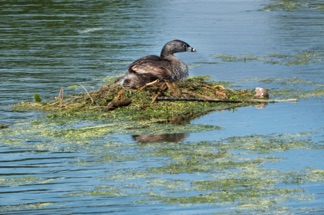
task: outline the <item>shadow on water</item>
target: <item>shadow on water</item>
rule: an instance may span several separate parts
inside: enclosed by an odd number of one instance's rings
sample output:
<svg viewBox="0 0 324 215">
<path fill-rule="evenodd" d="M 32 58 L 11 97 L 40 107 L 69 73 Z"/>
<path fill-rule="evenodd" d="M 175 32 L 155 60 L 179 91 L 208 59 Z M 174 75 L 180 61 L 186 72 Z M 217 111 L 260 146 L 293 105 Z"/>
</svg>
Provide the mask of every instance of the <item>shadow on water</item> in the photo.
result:
<svg viewBox="0 0 324 215">
<path fill-rule="evenodd" d="M 155 134 L 147 135 L 133 135 L 132 138 L 136 141 L 140 143 L 150 143 L 165 142 L 169 142 L 174 143 L 183 142 L 184 140 L 188 135 L 188 133 L 181 133 L 179 134 L 167 134 L 153 135 Z"/>
</svg>

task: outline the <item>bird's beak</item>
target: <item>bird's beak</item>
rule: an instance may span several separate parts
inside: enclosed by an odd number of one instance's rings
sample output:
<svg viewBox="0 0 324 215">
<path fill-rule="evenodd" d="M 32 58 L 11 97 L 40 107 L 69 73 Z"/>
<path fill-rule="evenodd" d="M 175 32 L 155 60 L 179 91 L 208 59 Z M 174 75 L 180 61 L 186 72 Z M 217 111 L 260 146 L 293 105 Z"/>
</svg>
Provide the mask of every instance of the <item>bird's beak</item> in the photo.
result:
<svg viewBox="0 0 324 215">
<path fill-rule="evenodd" d="M 189 46 L 187 49 L 187 52 L 196 52 L 196 49 L 192 47 Z"/>
</svg>

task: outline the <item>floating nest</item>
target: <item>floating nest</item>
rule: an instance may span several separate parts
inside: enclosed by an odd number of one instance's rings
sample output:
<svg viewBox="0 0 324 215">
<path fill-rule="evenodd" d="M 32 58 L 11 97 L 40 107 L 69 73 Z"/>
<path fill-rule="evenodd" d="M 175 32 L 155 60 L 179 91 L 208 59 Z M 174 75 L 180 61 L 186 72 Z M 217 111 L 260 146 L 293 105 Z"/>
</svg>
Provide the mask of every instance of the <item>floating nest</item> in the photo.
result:
<svg viewBox="0 0 324 215">
<path fill-rule="evenodd" d="M 108 84 L 95 91 L 89 92 L 84 88 L 84 93 L 77 95 L 64 96 L 64 91 L 61 87 L 60 94 L 51 101 L 46 102 L 42 102 L 39 96 L 35 93 L 35 102 L 25 102 L 15 105 L 15 110 L 24 110 L 28 109 L 37 110 L 41 110 L 49 112 L 51 117 L 76 117 L 87 118 L 91 117 L 104 119 L 147 120 L 153 120 L 159 122 L 165 122 L 180 123 L 215 110 L 225 110 L 257 103 L 265 103 L 268 96 L 268 92 L 261 88 L 250 90 L 236 90 L 226 89 L 223 84 L 211 81 L 205 77 L 195 77 L 182 82 L 175 83 L 165 82 L 153 82 L 137 89 L 124 88 L 113 83 Z"/>
</svg>

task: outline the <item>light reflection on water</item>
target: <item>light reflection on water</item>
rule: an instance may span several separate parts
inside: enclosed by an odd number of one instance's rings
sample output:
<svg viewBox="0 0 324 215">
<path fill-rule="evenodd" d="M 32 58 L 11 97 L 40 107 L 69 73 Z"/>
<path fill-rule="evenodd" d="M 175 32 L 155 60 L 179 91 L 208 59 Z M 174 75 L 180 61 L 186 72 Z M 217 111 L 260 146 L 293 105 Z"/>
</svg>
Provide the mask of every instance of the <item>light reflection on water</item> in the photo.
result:
<svg viewBox="0 0 324 215">
<path fill-rule="evenodd" d="M 212 172 L 203 172 L 204 168 L 198 165 L 196 173 L 183 172 L 176 174 L 147 173 L 148 169 L 161 172 L 160 167 L 180 160 L 171 158 L 177 150 L 189 153 L 191 147 L 198 152 L 192 159 L 201 154 L 208 156 L 208 144 L 201 149 L 198 142 L 205 141 L 211 144 L 213 150 L 223 150 L 225 158 L 233 161 L 259 157 L 264 158 L 262 149 L 254 151 L 245 147 L 233 149 L 219 141 L 234 137 L 255 136 L 262 139 L 265 135 L 274 135 L 274 140 L 282 134 L 301 135 L 306 144 L 285 150 L 277 146 L 267 155 L 284 159 L 278 162 L 264 162 L 252 167 L 262 172 L 262 167 L 287 171 L 294 169 L 308 172 L 307 168 L 322 169 L 321 152 L 323 141 L 323 96 L 304 100 L 294 104 L 290 103 L 270 104 L 262 110 L 251 107 L 240 108 L 234 111 L 214 112 L 194 120 L 191 124 L 204 124 L 220 126 L 221 130 L 163 136 L 178 144 L 147 144 L 151 134 L 144 136 L 116 135 L 103 135 L 93 139 L 63 141 L 59 138 L 49 138 L 36 129 L 25 133 L 28 129 L 28 121 L 44 117 L 42 113 L 28 112 L 12 112 L 10 105 L 23 100 L 32 100 L 35 92 L 45 99 L 58 95 L 60 87 L 64 87 L 69 94 L 83 92 L 82 88 L 67 88 L 81 84 L 91 90 L 100 86 L 104 77 L 124 74 L 130 62 L 139 57 L 150 54 L 158 54 L 164 43 L 175 38 L 183 39 L 199 51 L 193 55 L 182 54 L 178 56 L 192 67 L 190 75 L 209 75 L 216 81 L 232 81 L 234 87 L 253 88 L 257 85 L 275 90 L 279 88 L 295 88 L 302 91 L 320 88 L 309 84 L 284 85 L 276 83 L 266 84 L 257 80 L 272 78 L 287 79 L 293 77 L 323 84 L 323 36 L 323 11 L 307 8 L 289 12 L 283 11 L 266 12 L 258 10 L 264 6 L 257 1 L 242 2 L 238 1 L 138 1 L 134 2 L 118 1 L 96 1 L 36 3 L 27 1 L 16 3 L 0 3 L 1 20 L 0 75 L 0 123 L 16 127 L 18 131 L 1 143 L 0 190 L 0 210 L 10 214 L 40 214 L 103 213 L 112 212 L 128 214 L 138 210 L 142 213 L 169 213 L 173 212 L 199 214 L 218 212 L 233 212 L 231 208 L 247 212 L 232 202 L 216 205 L 194 203 L 189 205 L 160 203 L 165 196 L 187 196 L 199 194 L 191 185 L 203 180 L 243 171 L 235 167 L 220 169 L 215 168 Z M 264 56 L 274 53 L 296 55 L 303 53 L 321 53 L 321 61 L 303 65 L 288 66 L 255 61 L 226 63 L 212 56 L 221 53 L 237 56 L 249 54 Z M 303 198 L 291 200 L 277 197 L 279 206 L 270 205 L 270 213 L 278 210 L 303 213 L 299 208 L 304 207 L 319 214 L 323 197 L 322 181 L 312 184 L 307 181 L 300 186 L 307 192 Z M 179 183 L 179 187 L 171 189 L 169 183 Z M 6 135 L 6 130 L 2 130 L 0 135 Z M 80 122 L 79 127 L 89 122 Z M 136 139 L 145 144 L 135 143 Z M 153 138 L 163 138 L 162 134 Z M 58 129 L 61 125 L 56 126 L 48 125 Z M 27 125 L 19 125 L 25 121 Z"/>
</svg>

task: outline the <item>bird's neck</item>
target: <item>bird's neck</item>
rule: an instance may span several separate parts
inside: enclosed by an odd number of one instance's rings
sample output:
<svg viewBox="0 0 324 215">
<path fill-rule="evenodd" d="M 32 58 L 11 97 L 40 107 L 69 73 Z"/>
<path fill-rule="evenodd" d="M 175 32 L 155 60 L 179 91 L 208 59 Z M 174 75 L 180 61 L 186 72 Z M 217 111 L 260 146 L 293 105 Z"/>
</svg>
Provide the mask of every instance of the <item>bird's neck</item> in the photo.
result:
<svg viewBox="0 0 324 215">
<path fill-rule="evenodd" d="M 166 48 L 163 48 L 160 55 L 161 58 L 165 58 L 169 56 L 173 56 L 174 52 L 173 52 L 170 50 Z"/>
</svg>

